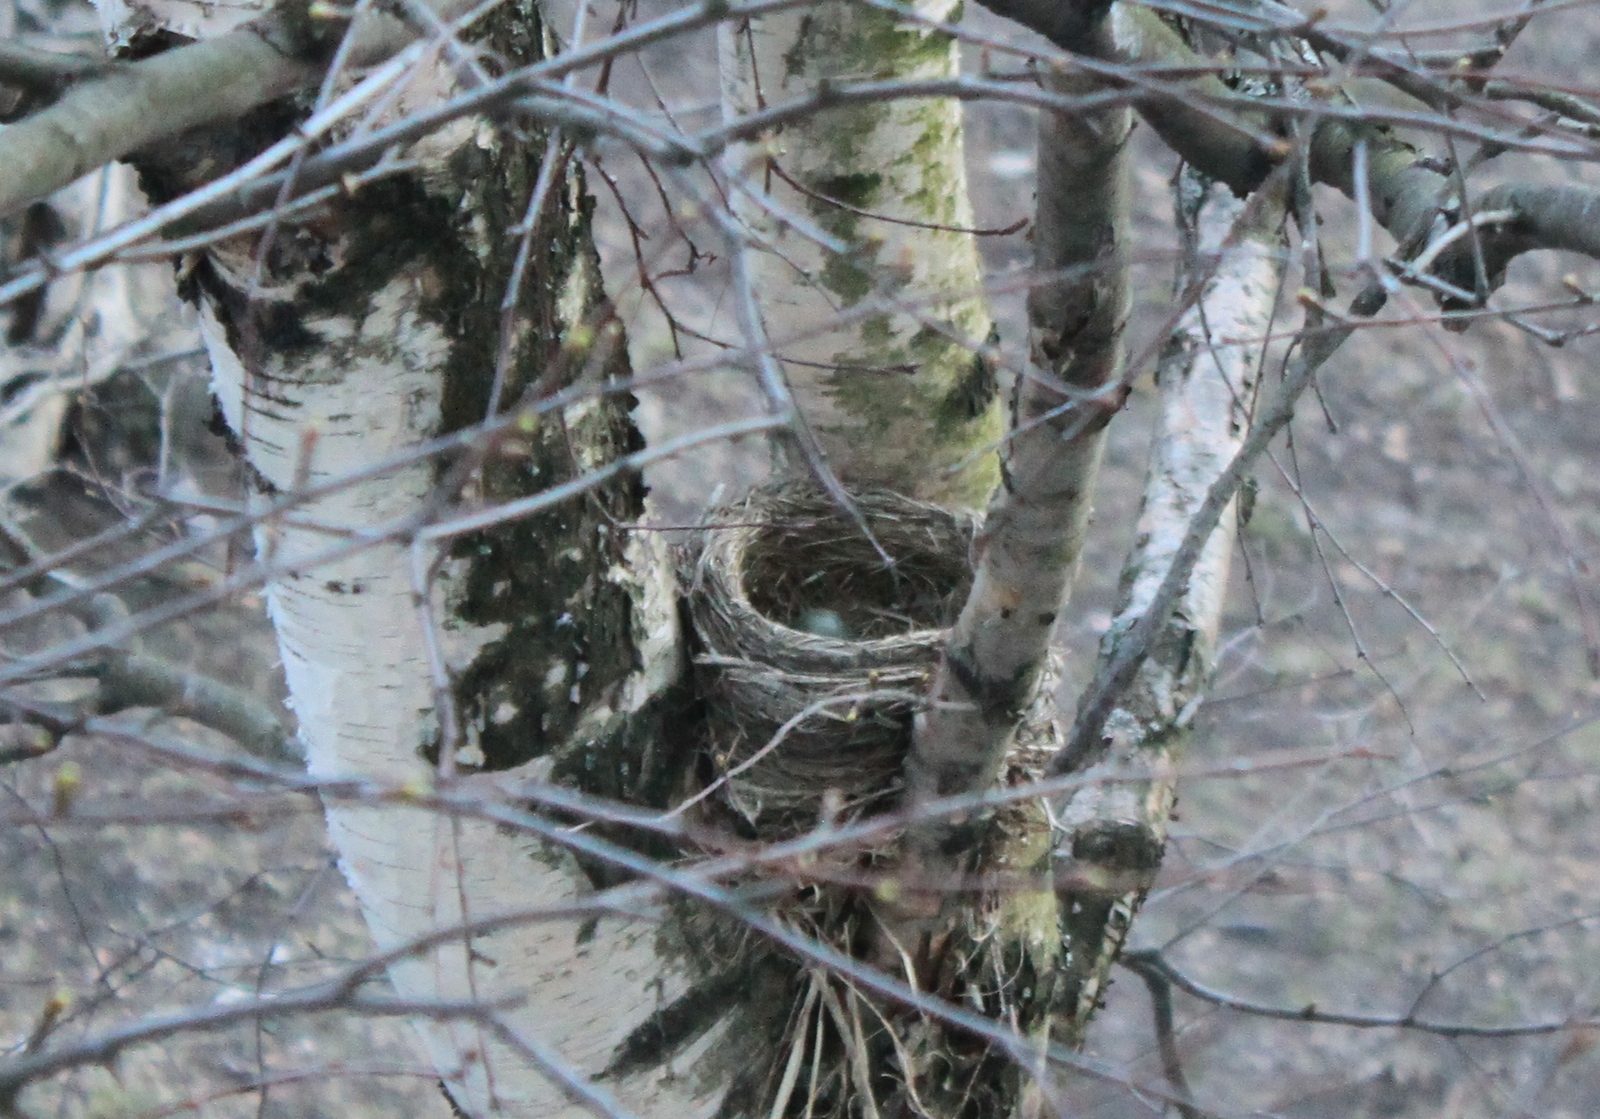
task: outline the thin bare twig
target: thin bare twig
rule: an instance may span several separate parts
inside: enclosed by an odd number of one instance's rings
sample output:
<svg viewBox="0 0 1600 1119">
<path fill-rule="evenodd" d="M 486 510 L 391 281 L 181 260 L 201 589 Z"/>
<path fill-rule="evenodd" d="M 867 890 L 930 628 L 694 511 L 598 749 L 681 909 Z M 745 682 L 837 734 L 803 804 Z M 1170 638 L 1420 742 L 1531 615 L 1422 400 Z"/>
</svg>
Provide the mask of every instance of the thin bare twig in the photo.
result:
<svg viewBox="0 0 1600 1119">
<path fill-rule="evenodd" d="M 1600 1026 L 1600 1019 L 1564 1019 L 1499 1026 L 1439 1022 L 1417 1018 L 1411 1013 L 1396 1015 L 1363 1015 L 1323 1010 L 1313 1003 L 1297 1008 L 1270 1005 L 1240 998 L 1206 987 L 1175 968 L 1158 949 L 1124 953 L 1124 960 L 1141 975 L 1147 972 L 1159 975 L 1180 990 L 1210 1004 L 1257 1017 L 1366 1029 L 1401 1029 L 1450 1038 L 1504 1038 L 1548 1035 Z"/>
<path fill-rule="evenodd" d="M 1120 958 L 1121 964 L 1144 980 L 1151 1001 L 1153 1023 L 1164 1074 L 1175 1093 L 1180 1097 L 1175 1103 L 1183 1119 L 1199 1119 L 1200 1113 L 1187 1099 L 1192 1096 L 1175 1038 L 1170 978 L 1150 959 L 1151 952 L 1123 952 Z"/>
</svg>

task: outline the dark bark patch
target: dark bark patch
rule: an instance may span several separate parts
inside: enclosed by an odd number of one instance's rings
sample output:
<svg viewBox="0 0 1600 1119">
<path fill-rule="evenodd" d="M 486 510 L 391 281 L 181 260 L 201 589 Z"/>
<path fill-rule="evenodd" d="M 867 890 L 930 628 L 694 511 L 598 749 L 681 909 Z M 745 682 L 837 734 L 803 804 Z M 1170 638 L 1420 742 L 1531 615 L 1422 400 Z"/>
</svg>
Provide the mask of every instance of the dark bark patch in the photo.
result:
<svg viewBox="0 0 1600 1119">
<path fill-rule="evenodd" d="M 726 972 L 692 987 L 683 995 L 654 1013 L 632 1031 L 617 1047 L 600 1077 L 615 1079 L 662 1064 L 724 1018 L 735 996 L 747 983 L 748 973 L 742 969 Z"/>
<path fill-rule="evenodd" d="M 1038 677 L 1039 665 L 1037 661 L 1022 665 L 1008 678 L 993 678 L 980 675 L 968 649 L 949 647 L 945 653 L 945 664 L 972 700 L 976 702 L 985 720 L 992 723 L 1015 723 L 1029 703 Z"/>
<path fill-rule="evenodd" d="M 1149 826 L 1140 824 L 1112 822 L 1104 822 L 1078 832 L 1072 839 L 1072 857 L 1079 862 L 1112 871 L 1127 872 L 1154 871 L 1160 867 L 1165 844 Z"/>
<path fill-rule="evenodd" d="M 973 357 L 967 373 L 953 388 L 941 403 L 937 420 L 942 425 L 967 423 L 986 413 L 992 404 L 998 392 L 998 377 L 994 364 L 983 353 L 976 353 Z M 997 331 L 991 331 L 988 341 L 991 345 L 998 344 L 999 338 Z"/>
</svg>

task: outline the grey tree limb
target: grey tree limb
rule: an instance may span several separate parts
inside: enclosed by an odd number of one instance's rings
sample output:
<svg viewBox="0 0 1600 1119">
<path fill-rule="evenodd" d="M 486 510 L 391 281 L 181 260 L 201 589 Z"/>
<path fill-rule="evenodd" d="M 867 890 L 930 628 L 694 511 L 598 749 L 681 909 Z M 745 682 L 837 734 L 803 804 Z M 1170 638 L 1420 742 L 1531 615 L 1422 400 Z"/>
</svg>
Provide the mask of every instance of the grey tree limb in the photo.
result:
<svg viewBox="0 0 1600 1119">
<path fill-rule="evenodd" d="M 42 704 L 6 697 L 2 704 L 21 721 L 0 724 L 0 765 L 35 757 L 52 750 L 61 736 L 83 729 L 95 710 L 104 716 L 132 708 L 156 708 L 166 714 L 182 716 L 227 735 L 248 753 L 269 762 L 296 763 L 303 757 L 293 733 L 260 697 L 184 665 L 154 655 L 111 650 L 81 666 L 82 674 L 99 682 L 92 704 Z"/>
<path fill-rule="evenodd" d="M 1322 118 L 1310 135 L 1308 157 L 1312 178 L 1355 198 L 1354 153 L 1359 143 L 1367 146 L 1369 191 L 1365 202 L 1373 216 L 1400 244 L 1402 257 L 1421 253 L 1429 237 L 1462 209 L 1456 178 L 1386 126 L 1337 113 Z M 1284 110 L 1269 105 L 1234 110 L 1238 127 L 1230 128 L 1213 107 L 1220 99 L 1240 100 L 1214 73 L 1183 82 L 1185 97 L 1145 90 L 1136 103 L 1142 116 L 1184 161 L 1242 194 L 1256 188 L 1291 148 L 1269 150 L 1253 138 L 1262 134 L 1287 134 Z M 1130 67 L 1157 67 L 1202 72 L 1216 63 L 1190 48 L 1179 34 L 1150 10 L 1096 0 L 1056 3 L 1046 0 L 986 0 L 985 7 L 1048 37 L 1064 50 L 1082 49 L 1074 30 L 1090 12 L 1109 10 L 1108 21 L 1116 33 L 1096 40 L 1096 58 Z M 1600 193 L 1587 186 L 1542 187 L 1517 182 L 1490 190 L 1471 204 L 1471 212 L 1480 214 L 1512 209 L 1517 217 L 1501 225 L 1486 225 L 1480 234 L 1486 256 L 1501 266 L 1490 271 L 1491 284 L 1516 254 L 1537 249 L 1564 249 L 1600 257 L 1600 240 L 1591 216 L 1600 211 Z M 1435 260 L 1433 273 L 1458 290 L 1473 291 L 1470 237 Z M 1404 74 L 1406 92 L 1438 98 L 1439 87 L 1397 63 L 1389 78 Z"/>
<path fill-rule="evenodd" d="M 1160 950 L 1142 950 L 1125 954 L 1124 963 L 1142 977 L 1156 976 L 1197 999 L 1215 1006 L 1258 1017 L 1315 1024 L 1341 1025 L 1361 1029 L 1388 1029 L 1409 1030 L 1447 1038 L 1500 1038 L 1537 1036 L 1596 1028 L 1593 1019 L 1569 1018 L 1498 1026 L 1442 1022 L 1419 1018 L 1411 1013 L 1396 1015 L 1362 1015 L 1325 1010 L 1312 1003 L 1298 1008 L 1277 1006 L 1237 997 L 1205 986 L 1174 967 Z"/>
<path fill-rule="evenodd" d="M 138 62 L 113 65 L 98 79 L 78 82 L 57 103 L 0 131 L 0 217 L 50 194 L 92 170 L 195 128 L 233 120 L 256 107 L 317 84 L 348 28 L 353 39 L 345 55 L 346 67 L 368 66 L 388 58 L 418 37 L 414 28 L 397 18 L 368 10 L 351 29 L 345 21 L 312 18 L 307 0 L 294 0 L 283 8 L 216 38 L 191 43 Z M 463 98 L 455 111 L 445 110 L 429 127 L 521 97 L 542 78 L 553 79 L 642 47 L 729 18 L 751 16 L 792 6 L 797 0 L 756 0 L 740 4 L 710 0 L 674 12 L 489 83 Z M 443 22 L 470 9 L 469 0 L 422 0 Z"/>
<path fill-rule="evenodd" d="M 1004 449 L 1000 484 L 977 539 L 974 585 L 940 656 L 925 709 L 917 718 L 905 775 L 909 804 L 984 787 L 994 781 L 1019 723 L 1038 689 L 1056 616 L 1069 593 L 1079 562 L 1107 427 L 1127 392 L 1121 378 L 1125 354 L 1123 334 L 1128 308 L 1126 241 L 1130 235 L 1128 174 L 1125 148 L 1132 117 L 1125 106 L 1089 115 L 1046 114 L 1040 118 L 1035 267 L 1046 279 L 1029 294 L 1030 367 L 1013 388 L 1011 435 Z M 913 859 L 949 870 L 973 844 L 944 823 L 912 831 Z M 1080 74 L 1048 74 L 1052 92 L 1075 94 L 1095 80 Z M 1103 20 L 1084 32 L 1098 38 L 1108 34 Z"/>
<path fill-rule="evenodd" d="M 1477 235 L 1491 289 L 1499 286 L 1511 261 L 1522 253 L 1538 250 L 1564 250 L 1600 259 L 1600 192 L 1589 186 L 1573 184 L 1553 185 L 1516 182 L 1492 187 L 1473 202 L 1473 212 L 1480 216 Z M 1473 291 L 1475 267 L 1471 237 L 1462 237 L 1443 251 L 1433 263 L 1432 272 L 1453 286 Z M 1487 215 L 1505 215 L 1498 220 L 1483 220 Z"/>
<path fill-rule="evenodd" d="M 40 94 L 53 96 L 72 83 L 105 73 L 109 65 L 105 60 L 81 54 L 46 50 L 11 41 L 0 41 L 0 84 Z"/>
<path fill-rule="evenodd" d="M 315 83 L 347 28 L 343 21 L 313 19 L 304 3 L 294 3 L 217 38 L 200 41 L 136 62 L 108 67 L 101 76 L 77 83 L 52 105 L 6 128 L 0 154 L 0 217 L 43 197 L 110 162 L 139 151 L 156 142 L 208 124 L 236 119 L 256 108 Z M 386 57 L 416 36 L 400 21 L 388 15 L 368 13 L 349 31 L 355 37 L 349 63 L 360 66 Z"/>
<path fill-rule="evenodd" d="M 300 759 L 300 751 L 291 731 L 258 696 L 188 667 L 148 653 L 127 653 L 111 651 L 94 671 L 100 682 L 99 707 L 103 713 L 134 707 L 156 707 L 167 713 L 181 715 L 228 735 L 248 752 L 269 761 L 293 762 Z"/>
<path fill-rule="evenodd" d="M 1192 1092 L 1187 1081 L 1175 1035 L 1171 993 L 1172 982 L 1155 963 L 1138 954 L 1128 953 L 1123 958 L 1123 965 L 1143 979 L 1150 997 L 1154 1029 L 1164 1074 L 1176 1095 L 1191 1098 Z M 1200 1113 L 1192 1104 L 1179 1099 L 1175 1104 L 1183 1119 L 1197 1119 Z"/>
</svg>

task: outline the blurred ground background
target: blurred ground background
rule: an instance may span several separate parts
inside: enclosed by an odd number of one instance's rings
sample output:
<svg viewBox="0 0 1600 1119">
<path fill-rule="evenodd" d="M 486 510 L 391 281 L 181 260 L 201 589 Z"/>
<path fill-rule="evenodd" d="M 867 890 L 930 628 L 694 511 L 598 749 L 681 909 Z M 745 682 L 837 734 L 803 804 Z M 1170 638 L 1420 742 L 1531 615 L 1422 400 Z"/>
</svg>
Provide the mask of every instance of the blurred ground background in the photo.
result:
<svg viewBox="0 0 1600 1119">
<path fill-rule="evenodd" d="M 1591 814 L 1600 796 L 1600 689 L 1586 665 L 1585 615 L 1600 616 L 1591 562 L 1600 562 L 1600 338 L 1549 348 L 1507 322 L 1486 322 L 1458 335 L 1427 326 L 1361 331 L 1327 366 L 1287 445 L 1258 470 L 1259 498 L 1241 538 L 1217 684 L 1197 719 L 1190 757 L 1198 766 L 1292 747 L 1373 754 L 1318 766 L 1185 783 L 1165 874 L 1134 935 L 1205 985 L 1272 1006 L 1401 1016 L 1411 1009 L 1430 1020 L 1491 1025 L 1590 1018 L 1600 1006 L 1600 844 Z M 86 1033 L 155 1009 L 222 1001 L 309 979 L 367 951 L 364 930 L 326 848 L 313 804 L 293 812 L 210 824 L 0 829 L 0 1048 L 28 1035 L 53 992 L 72 992 L 61 1036 Z M 1265 1020 L 1175 994 L 1179 1043 L 1196 1097 L 1221 1115 L 1580 1118 L 1600 1111 L 1600 1051 L 1590 1030 L 1492 1042 Z M 447 1111 L 400 1023 L 329 1018 L 281 1021 L 139 1049 L 111 1069 L 80 1072 L 24 1100 L 36 1116 L 135 1116 L 219 1092 L 204 1115 L 443 1116 Z M 1083 581 L 1059 631 L 1075 696 L 1114 606 L 1118 567 L 1132 535 L 1152 409 L 1148 374 L 1113 430 Z M 151 448 L 123 447 L 126 462 L 94 461 L 94 425 L 140 397 L 177 408 L 204 375 L 192 358 L 123 376 L 80 406 L 77 472 L 13 494 L 7 510 L 37 534 L 97 517 L 93 478 L 117 483 Z M 0 803 L 44 805 L 64 760 L 82 765 L 86 790 L 133 805 L 224 798 L 227 787 L 111 740 L 80 739 L 49 757 L 0 769 Z M 1031 212 L 1033 121 L 1027 110 L 969 105 L 969 166 L 979 227 L 1006 227 Z M 1136 135 L 1140 259 L 1132 351 L 1147 355 L 1171 304 L 1170 157 L 1143 126 Z M 253 600 L 147 638 L 270 694 L 276 686 L 270 641 Z M 1571 5 L 1533 22 L 1503 68 L 1578 90 L 1597 86 L 1600 26 L 1589 6 Z M 617 73 L 614 92 L 643 104 L 658 91 L 688 121 L 716 116 L 716 76 L 709 37 L 659 47 Z M 719 482 L 730 492 L 762 475 L 763 448 L 722 445 L 652 470 L 657 524 L 691 521 Z M 756 406 L 740 374 L 724 371 L 642 394 L 640 418 L 651 437 L 687 431 Z M 1122 971 L 1089 1046 L 1145 1084 L 1160 1081 L 1144 985 Z M 636 369 L 672 352 L 662 318 L 628 294 L 634 251 L 612 191 L 593 178 L 609 282 L 628 312 Z M 1026 234 L 981 239 L 1004 345 L 1021 347 Z M 1496 305 L 1513 308 L 1562 297 L 1560 276 L 1600 290 L 1600 269 L 1549 254 L 1520 261 Z M 726 280 L 715 262 L 660 287 L 683 318 L 716 329 Z M 1137 1093 L 1085 1081 L 1068 1088 L 1078 1115 L 1121 1119 L 1161 1112 Z M 602 161 L 640 225 L 665 237 L 646 178 L 620 154 Z M 1329 259 L 1348 263 L 1354 242 L 1351 206 L 1323 191 Z M 1486 174 L 1559 181 L 1584 169 L 1508 155 Z M 222 452 L 194 435 L 195 485 L 226 491 Z M 1406 27 L 1480 15 L 1476 7 L 1439 2 L 1408 7 Z M 150 731 L 226 752 L 229 744 L 193 725 L 164 719 Z M 164 576 L 175 585 L 201 584 L 229 561 L 221 553 Z M 1030 40 L 969 6 L 969 24 L 1021 44 Z M 1548 328 L 1600 322 L 1594 310 L 1532 318 Z M 182 350 L 182 316 L 169 323 L 160 352 Z M 42 12 L 63 27 L 86 26 L 81 10 Z M 1351 6 L 1334 15 L 1370 22 L 1370 9 Z M 1466 685 L 1440 645 L 1460 659 L 1476 688 Z"/>
</svg>

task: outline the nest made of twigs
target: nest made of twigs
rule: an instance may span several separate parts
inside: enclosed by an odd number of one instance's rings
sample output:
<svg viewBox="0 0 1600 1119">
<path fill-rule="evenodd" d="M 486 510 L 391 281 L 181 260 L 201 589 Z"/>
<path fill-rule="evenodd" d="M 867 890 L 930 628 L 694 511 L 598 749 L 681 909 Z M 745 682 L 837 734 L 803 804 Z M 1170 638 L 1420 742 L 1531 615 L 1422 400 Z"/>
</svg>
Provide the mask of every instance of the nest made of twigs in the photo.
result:
<svg viewBox="0 0 1600 1119">
<path fill-rule="evenodd" d="M 680 574 L 700 647 L 695 663 L 696 688 L 706 707 L 706 728 L 719 796 L 763 835 L 789 832 L 812 824 L 831 790 L 845 808 L 867 806 L 892 794 L 909 744 L 911 719 L 942 641 L 970 586 L 969 550 L 976 522 L 972 517 L 879 489 L 852 495 L 873 537 L 830 497 L 807 485 L 790 483 L 756 489 L 740 502 L 713 510 L 681 556 Z M 885 566 L 873 541 L 894 561 Z"/>
</svg>

